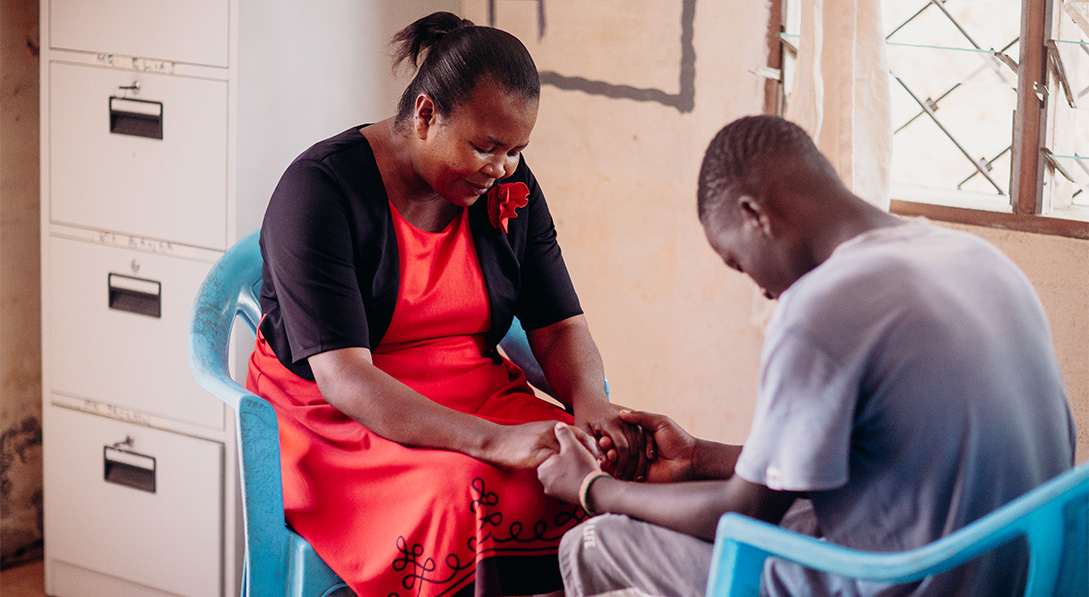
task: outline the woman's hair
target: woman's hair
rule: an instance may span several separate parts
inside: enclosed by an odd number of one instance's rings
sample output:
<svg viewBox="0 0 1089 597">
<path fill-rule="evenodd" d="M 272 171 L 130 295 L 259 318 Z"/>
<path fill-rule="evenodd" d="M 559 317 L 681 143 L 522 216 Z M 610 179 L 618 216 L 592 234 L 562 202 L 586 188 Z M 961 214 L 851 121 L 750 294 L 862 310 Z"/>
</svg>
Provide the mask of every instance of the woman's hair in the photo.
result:
<svg viewBox="0 0 1089 597">
<path fill-rule="evenodd" d="M 779 117 L 765 115 L 744 117 L 732 122 L 719 131 L 709 145 L 702 162 L 698 180 L 697 207 L 701 221 L 712 211 L 730 187 L 737 184 L 759 184 L 759 177 L 784 166 L 788 160 L 800 160 L 811 171 L 838 181 L 837 173 L 803 129 L 791 122 Z"/>
<path fill-rule="evenodd" d="M 417 70 L 415 76 L 400 98 L 396 116 L 398 125 L 407 122 L 413 111 L 416 98 L 421 94 L 427 94 L 434 101 L 437 113 L 445 115 L 454 108 L 466 102 L 477 85 L 484 80 L 500 85 L 508 91 L 536 100 L 540 93 L 540 81 L 537 69 L 526 47 L 513 35 L 495 28 L 478 26 L 449 12 L 436 12 L 414 22 L 396 34 L 391 41 L 395 69 L 407 59 Z"/>
</svg>

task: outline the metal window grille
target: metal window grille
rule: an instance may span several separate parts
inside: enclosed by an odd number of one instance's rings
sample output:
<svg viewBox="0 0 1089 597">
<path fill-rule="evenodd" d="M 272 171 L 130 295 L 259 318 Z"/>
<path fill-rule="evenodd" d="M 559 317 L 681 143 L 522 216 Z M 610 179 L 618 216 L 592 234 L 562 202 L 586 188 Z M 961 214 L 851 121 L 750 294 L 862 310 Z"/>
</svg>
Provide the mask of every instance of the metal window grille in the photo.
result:
<svg viewBox="0 0 1089 597">
<path fill-rule="evenodd" d="M 1023 0 L 882 0 L 890 75 L 891 105 L 894 127 L 892 177 L 894 198 L 996 211 L 1010 211 L 1016 168 L 1014 151 Z M 1089 220 L 1089 0 L 1050 0 L 1044 35 L 1048 65 L 1046 83 L 1031 90 L 1044 100 L 1045 112 L 1039 154 L 1044 166 L 1043 189 L 1036 212 Z M 781 80 L 788 103 L 800 28 L 798 0 L 784 0 Z"/>
</svg>

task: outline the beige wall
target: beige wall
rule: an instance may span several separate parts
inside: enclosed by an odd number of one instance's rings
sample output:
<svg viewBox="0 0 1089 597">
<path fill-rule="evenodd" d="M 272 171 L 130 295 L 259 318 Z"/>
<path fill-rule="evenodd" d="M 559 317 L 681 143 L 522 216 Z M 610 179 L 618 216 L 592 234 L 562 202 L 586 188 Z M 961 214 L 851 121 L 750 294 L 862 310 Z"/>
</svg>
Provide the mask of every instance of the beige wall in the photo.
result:
<svg viewBox="0 0 1089 597">
<path fill-rule="evenodd" d="M 1064 378 L 1078 430 L 1077 462 L 1089 461 L 1089 241 L 987 228 L 955 225 L 951 227 L 974 233 L 993 243 L 1006 254 L 1023 270 L 1034 286 L 1046 310 L 1050 323 L 1055 349 Z"/>
<path fill-rule="evenodd" d="M 710 138 L 730 119 L 761 111 L 764 80 L 752 73 L 764 63 L 767 7 L 758 2 L 640 2 L 637 10 L 624 0 L 548 0 L 544 36 L 540 38 L 535 3 L 498 0 L 495 24 L 518 35 L 530 49 L 541 71 L 589 79 L 584 88 L 617 90 L 610 86 L 654 87 L 674 96 L 682 93 L 682 13 L 686 4 L 695 6 L 692 46 L 695 53 L 694 108 L 688 111 L 653 101 L 636 101 L 544 85 L 538 122 L 525 155 L 544 188 L 557 224 L 566 259 L 605 362 L 614 402 L 667 413 L 698 435 L 734 442 L 744 441 L 750 424 L 762 328 L 751 321 L 764 305 L 747 280 L 723 267 L 706 244 L 695 212 L 695 186 L 700 160 Z M 488 23 L 486 1 L 464 0 L 463 13 L 478 23 Z"/>
<path fill-rule="evenodd" d="M 33 0 L 1 0 L 0 5 L 0 185 L 0 563 L 7 564 L 19 558 L 36 555 L 42 536 L 42 512 L 39 289 L 38 54 L 38 3 Z"/>
<path fill-rule="evenodd" d="M 699 163 L 708 141 L 726 121 L 762 110 L 763 80 L 753 73 L 765 63 L 767 8 L 762 2 L 648 1 L 596 0 L 548 0 L 542 37 L 536 3 L 496 0 L 495 25 L 517 34 L 532 51 L 540 70 L 564 75 L 564 84 L 591 92 L 544 86 L 538 123 L 526 154 L 549 199 L 569 267 L 606 364 L 615 402 L 667 413 L 697 435 L 732 442 L 743 442 L 752 421 L 763 323 L 771 307 L 747 279 L 722 267 L 706 244 L 695 214 L 695 186 Z M 1056 346 L 1080 426 L 1079 461 L 1089 458 L 1089 304 L 1089 242 L 974 228 L 1005 251 L 1028 273 L 1043 299 L 1054 328 Z M 695 102 L 690 112 L 652 101 L 635 101 L 600 94 L 624 95 L 617 86 L 652 87 L 678 94 L 682 9 L 694 4 Z M 488 24 L 487 1 L 463 0 L 464 16 Z M 570 76 L 587 79 L 570 85 Z"/>
</svg>

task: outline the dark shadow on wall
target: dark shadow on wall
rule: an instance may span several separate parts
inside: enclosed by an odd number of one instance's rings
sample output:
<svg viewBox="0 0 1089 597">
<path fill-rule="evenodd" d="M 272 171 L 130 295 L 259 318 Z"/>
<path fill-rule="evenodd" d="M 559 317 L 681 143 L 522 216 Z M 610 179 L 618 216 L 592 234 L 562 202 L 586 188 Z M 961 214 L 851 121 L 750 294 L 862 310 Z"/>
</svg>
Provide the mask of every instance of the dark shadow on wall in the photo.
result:
<svg viewBox="0 0 1089 597">
<path fill-rule="evenodd" d="M 675 108 L 683 114 L 694 110 L 695 83 L 694 17 L 696 0 L 682 0 L 681 29 L 681 61 L 679 67 L 679 90 L 675 95 L 657 88 L 642 88 L 573 76 L 564 75 L 553 71 L 540 71 L 541 83 L 566 90 L 571 90 L 618 99 L 627 99 L 637 101 L 658 103 Z M 538 36 L 543 37 L 546 33 L 546 28 L 544 0 L 535 0 L 538 4 Z M 489 25 L 495 26 L 496 0 L 489 0 L 488 7 Z"/>
</svg>

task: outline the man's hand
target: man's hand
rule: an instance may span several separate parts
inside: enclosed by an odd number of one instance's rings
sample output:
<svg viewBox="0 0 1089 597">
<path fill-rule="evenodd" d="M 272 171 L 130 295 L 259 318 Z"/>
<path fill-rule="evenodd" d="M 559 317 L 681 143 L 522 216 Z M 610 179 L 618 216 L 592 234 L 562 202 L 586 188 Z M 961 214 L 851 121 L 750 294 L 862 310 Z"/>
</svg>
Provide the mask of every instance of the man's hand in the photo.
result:
<svg viewBox="0 0 1089 597">
<path fill-rule="evenodd" d="M 589 474 L 601 470 L 596 456 L 575 436 L 582 430 L 558 422 L 554 427 L 554 434 L 559 446 L 559 451 L 551 456 L 538 467 L 537 473 L 547 495 L 575 504 L 579 504 L 579 493 L 583 479 Z"/>
<path fill-rule="evenodd" d="M 620 410 L 619 417 L 627 423 L 639 426 L 645 430 L 649 436 L 644 455 L 650 460 L 646 475 L 646 481 L 653 483 L 662 483 L 691 480 L 695 477 L 693 465 L 697 444 L 696 440 L 671 419 L 663 415 L 627 410 Z"/>
</svg>

